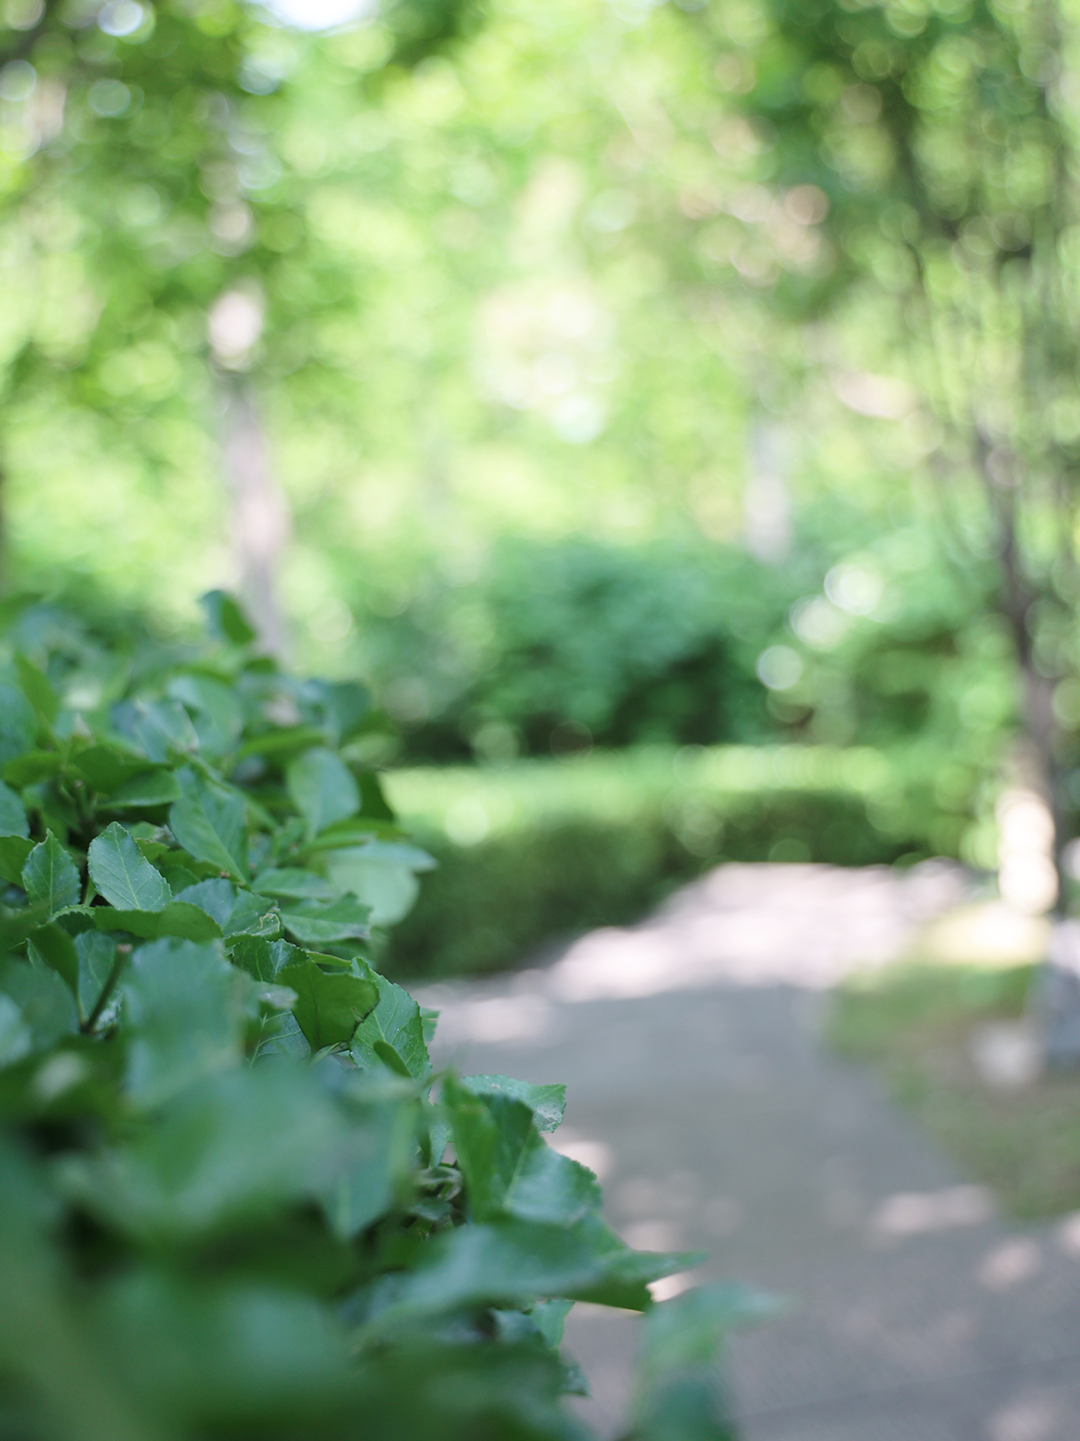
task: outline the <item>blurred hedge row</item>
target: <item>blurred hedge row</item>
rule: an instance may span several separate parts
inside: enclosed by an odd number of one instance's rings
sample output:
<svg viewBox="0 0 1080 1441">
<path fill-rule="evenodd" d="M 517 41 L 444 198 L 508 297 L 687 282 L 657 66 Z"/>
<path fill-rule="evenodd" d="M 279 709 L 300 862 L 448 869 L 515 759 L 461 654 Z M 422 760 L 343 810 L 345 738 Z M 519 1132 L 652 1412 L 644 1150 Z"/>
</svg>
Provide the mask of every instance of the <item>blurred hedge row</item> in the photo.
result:
<svg viewBox="0 0 1080 1441">
<path fill-rule="evenodd" d="M 567 762 L 524 761 L 502 770 L 420 769 L 388 777 L 394 804 L 439 865 L 424 881 L 414 911 L 395 930 L 386 964 L 395 974 L 412 977 L 486 973 L 514 966 L 591 927 L 635 921 L 678 885 L 723 861 L 811 861 L 845 865 L 884 864 L 944 854 L 978 860 L 971 843 L 980 781 L 975 772 L 951 775 L 947 803 L 928 758 L 887 756 L 877 750 L 787 746 L 759 749 L 736 747 L 601 753 Z"/>
</svg>

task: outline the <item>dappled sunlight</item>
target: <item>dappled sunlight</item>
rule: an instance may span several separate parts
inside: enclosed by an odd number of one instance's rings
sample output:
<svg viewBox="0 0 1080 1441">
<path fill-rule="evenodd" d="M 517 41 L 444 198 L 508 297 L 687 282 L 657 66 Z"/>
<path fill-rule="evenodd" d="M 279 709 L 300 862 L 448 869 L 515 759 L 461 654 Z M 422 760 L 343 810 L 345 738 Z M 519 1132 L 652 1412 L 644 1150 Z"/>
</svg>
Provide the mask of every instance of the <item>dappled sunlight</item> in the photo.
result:
<svg viewBox="0 0 1080 1441">
<path fill-rule="evenodd" d="M 937 1192 L 896 1194 L 885 1199 L 869 1223 L 871 1235 L 878 1239 L 899 1239 L 962 1226 L 978 1225 L 989 1219 L 993 1210 L 990 1193 L 982 1186 L 963 1185 L 946 1188 Z"/>
<path fill-rule="evenodd" d="M 683 890 L 654 920 L 632 929 L 597 930 L 575 943 L 550 971 L 546 991 L 554 999 L 571 1003 L 609 997 L 632 997 L 723 983 L 750 985 L 783 982 L 816 991 L 829 986 L 854 966 L 882 964 L 902 956 L 914 937 L 916 922 L 962 898 L 967 884 L 960 870 L 936 862 L 903 875 L 873 869 L 856 872 L 809 865 L 763 866 L 735 865 L 719 868 L 697 884 Z"/>
</svg>

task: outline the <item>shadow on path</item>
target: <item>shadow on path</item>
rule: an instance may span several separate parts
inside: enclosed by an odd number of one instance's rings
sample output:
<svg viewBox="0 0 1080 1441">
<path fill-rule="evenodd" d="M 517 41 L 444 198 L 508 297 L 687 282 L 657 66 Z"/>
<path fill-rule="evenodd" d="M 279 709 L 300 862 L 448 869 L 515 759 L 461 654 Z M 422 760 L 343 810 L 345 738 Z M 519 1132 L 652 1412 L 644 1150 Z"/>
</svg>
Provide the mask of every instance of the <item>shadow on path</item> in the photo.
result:
<svg viewBox="0 0 1080 1441">
<path fill-rule="evenodd" d="M 639 928 L 595 932 L 575 944 L 550 968 L 487 981 L 417 988 L 418 998 L 441 1009 L 435 1064 L 569 1084 L 566 1122 L 553 1142 L 596 1170 L 606 1189 L 608 1218 L 630 1243 L 648 1249 L 707 1249 L 702 1279 L 736 1278 L 792 1298 L 789 1314 L 733 1341 L 728 1362 L 745 1441 L 1074 1441 L 1080 1431 L 1080 1219 L 1043 1227 L 1005 1225 L 984 1190 L 965 1181 L 866 1073 L 828 1056 L 817 1043 L 825 989 L 853 966 L 886 962 L 902 952 L 917 926 L 965 898 L 965 879 L 954 867 L 932 864 L 904 874 L 810 866 L 725 866 L 682 892 Z M 566 1341 L 594 1385 L 582 1412 L 607 1435 L 622 1411 L 635 1337 L 633 1317 L 581 1305 L 571 1314 Z M 669 1294 L 697 1276 L 669 1281 Z"/>
</svg>

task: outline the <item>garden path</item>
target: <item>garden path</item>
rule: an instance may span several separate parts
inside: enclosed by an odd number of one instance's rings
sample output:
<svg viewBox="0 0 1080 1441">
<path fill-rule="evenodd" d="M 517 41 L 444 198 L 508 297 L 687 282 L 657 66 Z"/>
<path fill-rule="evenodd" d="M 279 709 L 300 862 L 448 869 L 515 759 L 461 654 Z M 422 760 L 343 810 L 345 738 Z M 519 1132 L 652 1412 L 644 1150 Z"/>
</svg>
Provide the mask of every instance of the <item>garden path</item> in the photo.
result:
<svg viewBox="0 0 1080 1441">
<path fill-rule="evenodd" d="M 631 1243 L 650 1249 L 705 1248 L 711 1253 L 699 1276 L 738 1279 L 792 1298 L 789 1313 L 733 1340 L 728 1372 L 744 1441 L 1076 1441 L 1080 1421 L 1080 1217 L 1056 1225 L 1020 1226 L 999 1220 L 987 1194 L 958 1173 L 866 1072 L 828 1055 L 818 1041 L 824 992 L 846 969 L 899 955 L 917 927 L 964 896 L 961 873 L 933 863 L 905 874 L 808 866 L 726 865 L 679 893 L 640 927 L 594 932 L 572 945 L 553 965 L 487 981 L 421 987 L 417 996 L 442 1010 L 435 1059 L 467 1073 L 492 1072 L 568 1084 L 568 1115 L 554 1142 L 595 1169 L 605 1184 L 608 1217 Z M 623 1406 L 634 1342 L 634 1318 L 579 1305 L 570 1318 L 566 1341 L 592 1380 L 593 1399 L 576 1404 L 608 1436 Z"/>
</svg>

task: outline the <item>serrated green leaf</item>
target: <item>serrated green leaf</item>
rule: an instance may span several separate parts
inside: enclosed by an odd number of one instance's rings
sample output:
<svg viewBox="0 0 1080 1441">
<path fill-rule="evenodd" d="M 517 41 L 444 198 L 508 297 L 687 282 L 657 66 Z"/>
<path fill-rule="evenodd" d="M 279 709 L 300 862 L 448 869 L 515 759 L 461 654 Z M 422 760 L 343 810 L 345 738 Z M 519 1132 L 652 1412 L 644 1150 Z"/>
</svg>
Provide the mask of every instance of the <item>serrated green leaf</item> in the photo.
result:
<svg viewBox="0 0 1080 1441">
<path fill-rule="evenodd" d="M 312 961 L 306 959 L 302 963 L 287 966 L 278 972 L 275 981 L 296 991 L 298 999 L 293 1008 L 293 1014 L 312 1050 L 317 1051 L 328 1045 L 348 1044 L 362 1019 L 375 1007 L 380 996 L 374 981 L 340 973 L 330 975 Z"/>
<path fill-rule="evenodd" d="M 251 934 L 274 940 L 281 932 L 281 923 L 274 902 L 247 891 L 241 891 L 223 927 L 223 933 L 227 937 L 243 934 Z"/>
<path fill-rule="evenodd" d="M 426 1078 L 432 1070 L 425 1040 L 420 1007 L 406 991 L 380 975 L 363 961 L 356 961 L 356 966 L 377 988 L 379 1001 L 357 1030 L 352 1042 L 351 1053 L 358 1066 L 365 1068 L 384 1064 L 374 1044 L 381 1041 L 391 1046 L 406 1067 L 408 1074 L 416 1078 Z"/>
<path fill-rule="evenodd" d="M 501 1075 L 475 1075 L 462 1078 L 458 1084 L 476 1096 L 506 1095 L 527 1105 L 533 1112 L 534 1123 L 541 1132 L 553 1132 L 561 1124 L 564 1114 L 566 1088 L 564 1084 L 536 1084 Z"/>
<path fill-rule="evenodd" d="M 281 912 L 281 922 L 288 934 L 301 945 L 314 948 L 342 941 L 367 939 L 370 934 L 369 909 L 350 896 L 329 904 L 305 903 L 288 907 Z"/>
<path fill-rule="evenodd" d="M 204 910 L 197 906 L 178 900 L 172 900 L 157 910 L 138 910 L 101 907 L 94 907 L 94 917 L 97 928 L 103 932 L 125 932 L 148 941 L 156 940 L 162 937 L 174 937 L 195 942 L 205 942 L 220 938 L 222 933 L 216 921 Z"/>
<path fill-rule="evenodd" d="M 67 850 L 50 832 L 45 840 L 32 850 L 22 870 L 22 884 L 31 903 L 47 905 L 51 914 L 65 907 L 78 904 L 81 893 L 79 873 Z"/>
<path fill-rule="evenodd" d="M 172 897 L 171 888 L 162 875 L 143 856 L 137 844 L 119 823 L 113 822 L 105 831 L 91 842 L 88 851 L 88 865 L 90 877 L 100 895 L 119 910 L 162 910 Z"/>
<path fill-rule="evenodd" d="M 2 782 L 0 782 L 0 836 L 11 836 L 25 838 L 29 837 L 29 826 L 25 808 L 19 795 Z"/>
<path fill-rule="evenodd" d="M 358 812 L 360 805 L 360 793 L 352 773 L 336 753 L 323 747 L 315 747 L 290 762 L 286 770 L 286 783 L 291 798 L 305 820 L 307 836 L 310 840 L 329 826 L 348 819 Z"/>
<path fill-rule="evenodd" d="M 191 794 L 174 804 L 169 813 L 169 826 L 180 845 L 198 861 L 209 863 L 239 881 L 245 881 L 247 846 L 245 811 L 242 797 L 235 791 L 219 791 L 204 784 L 193 788 Z"/>
<path fill-rule="evenodd" d="M 495 1091 L 476 1095 L 450 1078 L 443 1088 L 441 1103 L 449 1119 L 458 1160 L 463 1173 L 471 1216 L 482 1222 L 506 1214 L 529 1220 L 570 1226 L 601 1205 L 601 1192 L 596 1178 L 586 1167 L 553 1150 L 542 1138 L 534 1124 L 533 1113 L 525 1103 Z"/>
</svg>

